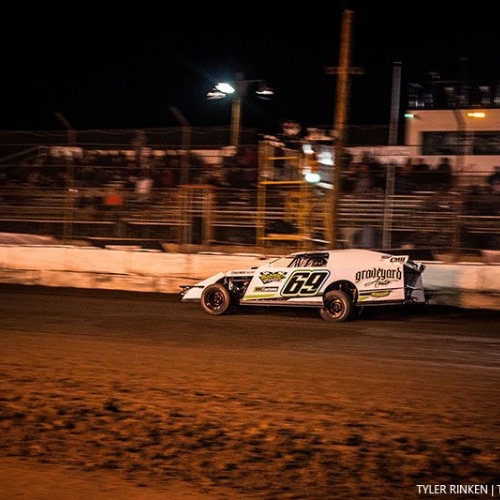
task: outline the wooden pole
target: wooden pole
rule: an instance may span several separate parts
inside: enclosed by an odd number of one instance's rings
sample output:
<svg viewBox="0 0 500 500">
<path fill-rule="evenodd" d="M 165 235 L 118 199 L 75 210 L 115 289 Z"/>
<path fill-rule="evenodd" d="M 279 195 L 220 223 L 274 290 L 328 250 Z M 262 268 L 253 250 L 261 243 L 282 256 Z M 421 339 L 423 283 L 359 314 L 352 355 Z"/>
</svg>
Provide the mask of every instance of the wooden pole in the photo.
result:
<svg viewBox="0 0 500 500">
<path fill-rule="evenodd" d="M 343 151 L 345 140 L 345 132 L 347 121 L 351 67 L 351 49 L 352 27 L 354 12 L 350 10 L 344 10 L 342 18 L 341 39 L 339 57 L 339 64 L 337 84 L 336 101 L 334 121 L 334 149 L 335 153 L 334 158 L 334 175 L 333 188 L 331 194 L 330 212 L 331 220 L 329 233 L 327 238 L 331 244 L 331 248 L 336 248 L 338 217 L 338 204 L 340 196 L 341 186 L 342 165 Z"/>
</svg>

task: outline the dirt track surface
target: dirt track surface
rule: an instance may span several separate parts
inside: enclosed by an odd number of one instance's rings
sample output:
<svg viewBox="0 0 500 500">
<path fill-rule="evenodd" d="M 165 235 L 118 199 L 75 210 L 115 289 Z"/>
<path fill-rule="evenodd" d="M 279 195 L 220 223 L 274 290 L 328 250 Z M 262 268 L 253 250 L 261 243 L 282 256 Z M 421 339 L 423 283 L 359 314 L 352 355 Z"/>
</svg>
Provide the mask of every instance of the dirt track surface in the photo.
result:
<svg viewBox="0 0 500 500">
<path fill-rule="evenodd" d="M 67 295 L 4 292 L 0 293 L 0 490 L 5 499 L 48 500 L 77 499 L 312 499 L 394 499 L 427 498 L 418 494 L 416 484 L 500 485 L 500 404 L 498 314 L 484 315 L 480 318 L 454 311 L 437 317 L 424 314 L 368 319 L 332 327 L 313 314 L 244 313 L 220 318 L 208 317 L 194 305 L 180 305 L 173 299 Z M 477 498 L 450 495 L 446 498 Z"/>
</svg>

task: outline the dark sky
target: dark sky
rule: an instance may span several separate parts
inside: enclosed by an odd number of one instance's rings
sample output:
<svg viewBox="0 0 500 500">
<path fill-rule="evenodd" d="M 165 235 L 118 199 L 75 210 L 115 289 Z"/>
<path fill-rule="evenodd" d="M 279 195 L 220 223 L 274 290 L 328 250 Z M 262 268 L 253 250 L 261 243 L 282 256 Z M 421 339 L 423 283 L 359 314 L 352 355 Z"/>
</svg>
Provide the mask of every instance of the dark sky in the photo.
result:
<svg viewBox="0 0 500 500">
<path fill-rule="evenodd" d="M 251 91 L 242 108 L 244 126 L 256 126 L 265 133 L 275 132 L 282 120 L 295 119 L 304 127 L 332 126 L 335 108 L 336 76 L 325 74 L 325 67 L 338 65 L 342 11 L 353 10 L 352 65 L 363 68 L 365 74 L 352 76 L 349 121 L 354 124 L 388 124 L 390 114 L 393 62 L 402 62 L 401 88 L 404 95 L 409 82 L 422 81 L 429 71 L 438 71 L 443 79 L 456 79 L 464 72 L 464 59 L 471 79 L 490 81 L 500 76 L 500 29 L 491 3 L 480 0 L 471 3 L 446 0 L 353 1 L 305 2 L 300 7 L 291 2 L 210 2 L 199 6 L 198 2 L 106 1 L 101 2 L 72 0 L 65 2 L 17 2 L 4 6 L 1 31 L 0 130 L 60 130 L 62 126 L 53 113 L 62 113 L 76 130 L 112 128 L 152 128 L 178 125 L 170 107 L 177 107 L 193 126 L 229 125 L 230 101 L 207 101 L 206 94 L 216 81 L 233 77 L 236 72 L 244 73 L 246 79 L 264 79 L 277 92 L 272 101 L 255 100 Z"/>
</svg>

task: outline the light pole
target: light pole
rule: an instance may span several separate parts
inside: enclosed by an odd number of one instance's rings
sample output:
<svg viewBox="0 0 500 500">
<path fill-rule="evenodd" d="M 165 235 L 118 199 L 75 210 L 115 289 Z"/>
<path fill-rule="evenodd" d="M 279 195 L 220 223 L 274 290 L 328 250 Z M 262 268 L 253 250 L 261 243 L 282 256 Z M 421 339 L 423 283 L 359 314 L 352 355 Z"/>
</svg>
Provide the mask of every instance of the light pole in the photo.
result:
<svg viewBox="0 0 500 500">
<path fill-rule="evenodd" d="M 264 80 L 258 79 L 245 80 L 243 73 L 235 73 L 234 85 L 222 82 L 217 84 L 206 96 L 210 99 L 222 99 L 232 94 L 231 125 L 231 144 L 237 151 L 240 144 L 242 116 L 242 103 L 243 99 L 247 94 L 249 84 L 261 84 L 255 93 L 259 96 L 264 98 L 274 94 L 273 90 L 267 87 Z"/>
<path fill-rule="evenodd" d="M 247 89 L 247 84 L 243 78 L 243 73 L 236 73 L 235 78 L 235 83 L 236 87 L 232 101 L 231 120 L 231 144 L 235 149 L 237 151 L 239 147 L 241 134 L 241 108 L 243 95 L 246 95 Z"/>
</svg>

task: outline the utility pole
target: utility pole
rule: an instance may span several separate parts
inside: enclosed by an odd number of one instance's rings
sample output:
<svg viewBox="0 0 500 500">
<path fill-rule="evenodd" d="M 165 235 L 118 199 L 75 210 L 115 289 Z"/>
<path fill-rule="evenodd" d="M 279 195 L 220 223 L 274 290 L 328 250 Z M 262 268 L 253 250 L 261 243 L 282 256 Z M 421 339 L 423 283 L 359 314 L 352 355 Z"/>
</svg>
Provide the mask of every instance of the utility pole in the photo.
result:
<svg viewBox="0 0 500 500">
<path fill-rule="evenodd" d="M 364 74 L 360 68 L 351 68 L 352 23 L 353 24 L 354 11 L 348 10 L 344 10 L 342 18 L 341 39 L 339 55 L 339 68 L 326 68 L 327 74 L 338 74 L 336 96 L 336 101 L 334 121 L 334 173 L 333 188 L 330 196 L 329 219 L 327 237 L 331 244 L 331 248 L 336 248 L 336 238 L 338 219 L 337 215 L 341 186 L 342 162 L 347 120 L 350 85 L 350 74 Z"/>
<path fill-rule="evenodd" d="M 389 138 L 389 145 L 397 145 L 398 141 L 398 134 L 401 93 L 401 62 L 394 62 L 393 65 L 392 94 L 390 119 Z"/>
</svg>

